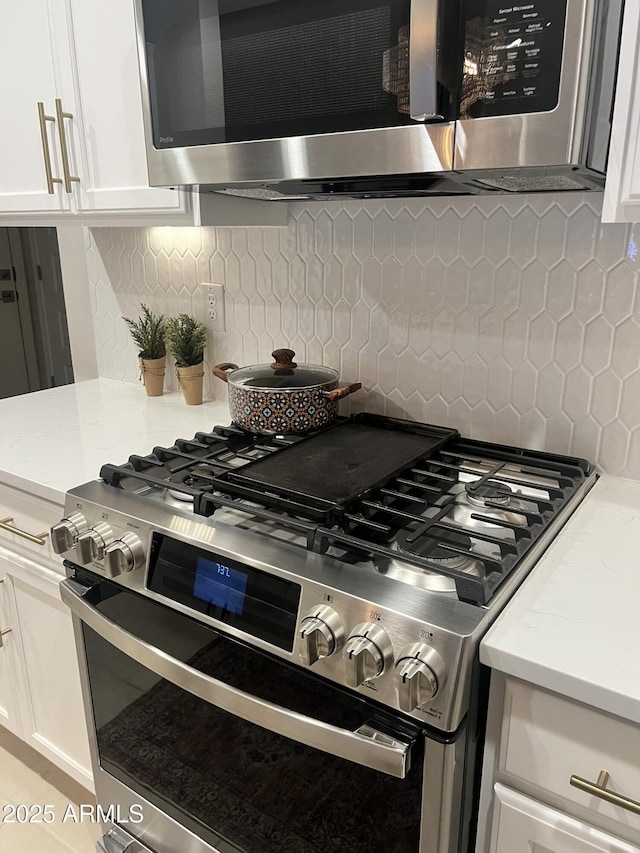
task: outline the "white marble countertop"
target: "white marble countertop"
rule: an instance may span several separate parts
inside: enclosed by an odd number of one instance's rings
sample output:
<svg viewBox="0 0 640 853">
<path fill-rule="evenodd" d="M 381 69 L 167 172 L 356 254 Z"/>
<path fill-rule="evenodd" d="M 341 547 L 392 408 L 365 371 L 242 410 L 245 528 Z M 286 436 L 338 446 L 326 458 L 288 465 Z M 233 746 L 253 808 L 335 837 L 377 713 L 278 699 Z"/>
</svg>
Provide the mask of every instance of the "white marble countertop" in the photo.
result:
<svg viewBox="0 0 640 853">
<path fill-rule="evenodd" d="M 230 419 L 226 398 L 196 406 L 187 406 L 179 392 L 165 393 L 162 397 L 147 398 L 143 386 L 99 379 L 0 400 L 0 482 L 62 505 L 66 490 L 98 477 L 101 466 L 108 462 L 123 463 L 133 454 L 147 455 L 155 445 L 171 445 L 178 437 L 189 438 L 198 431 L 210 431 L 217 423 L 228 424 Z"/>
<path fill-rule="evenodd" d="M 640 482 L 601 477 L 482 641 L 480 656 L 482 662 L 500 671 L 640 724 L 640 644 L 637 626 L 640 621 Z"/>
</svg>

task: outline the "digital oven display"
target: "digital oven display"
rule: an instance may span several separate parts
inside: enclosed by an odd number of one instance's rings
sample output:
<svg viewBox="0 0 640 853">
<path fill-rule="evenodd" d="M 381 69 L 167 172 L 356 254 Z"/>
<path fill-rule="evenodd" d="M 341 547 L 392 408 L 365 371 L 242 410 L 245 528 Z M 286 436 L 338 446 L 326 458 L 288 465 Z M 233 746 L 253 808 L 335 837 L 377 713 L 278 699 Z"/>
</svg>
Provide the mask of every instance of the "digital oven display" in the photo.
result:
<svg viewBox="0 0 640 853">
<path fill-rule="evenodd" d="M 185 605 L 196 614 L 200 613 L 288 651 L 293 649 L 301 589 L 300 585 L 241 562 L 158 533 L 153 534 L 147 586 L 150 590 L 172 601 Z"/>
<path fill-rule="evenodd" d="M 200 557 L 197 561 L 193 591 L 195 597 L 239 616 L 243 615 L 245 603 L 248 575 L 223 564 Z"/>
</svg>

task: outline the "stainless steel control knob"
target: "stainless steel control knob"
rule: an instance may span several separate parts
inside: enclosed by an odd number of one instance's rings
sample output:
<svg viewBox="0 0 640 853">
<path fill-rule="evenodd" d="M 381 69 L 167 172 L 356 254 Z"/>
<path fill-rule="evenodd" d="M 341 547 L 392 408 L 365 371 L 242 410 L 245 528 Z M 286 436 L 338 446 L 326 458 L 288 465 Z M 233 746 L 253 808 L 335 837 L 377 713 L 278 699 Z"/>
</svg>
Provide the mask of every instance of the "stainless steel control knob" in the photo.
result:
<svg viewBox="0 0 640 853">
<path fill-rule="evenodd" d="M 58 523 L 51 527 L 51 539 L 53 548 L 56 554 L 63 554 L 73 548 L 79 535 L 86 531 L 88 527 L 87 519 L 80 513 L 72 513 L 64 518 Z"/>
<path fill-rule="evenodd" d="M 114 535 L 112 530 L 109 525 L 104 522 L 100 522 L 79 536 L 76 543 L 76 554 L 79 562 L 85 566 L 95 561 L 102 560 L 105 549 L 114 539 Z"/>
<path fill-rule="evenodd" d="M 107 546 L 104 550 L 104 564 L 105 574 L 110 578 L 131 571 L 144 565 L 145 557 L 143 543 L 137 535 L 131 532 L 127 532 L 118 539 Z"/>
<path fill-rule="evenodd" d="M 432 647 L 426 644 L 417 643 L 404 648 L 396 664 L 395 674 L 398 694 L 398 702 L 402 711 L 411 712 L 418 706 L 430 703 L 440 691 L 446 682 L 446 670 L 444 662 L 438 652 Z"/>
<path fill-rule="evenodd" d="M 311 666 L 318 660 L 328 657 L 341 647 L 344 637 L 344 627 L 338 614 L 330 607 L 323 605 L 313 609 L 303 617 L 298 630 L 300 659 L 304 665 Z"/>
<path fill-rule="evenodd" d="M 343 654 L 345 661 L 346 681 L 348 685 L 355 688 L 365 681 L 381 676 L 393 663 L 393 651 L 391 642 L 386 632 L 376 624 L 370 623 L 362 623 L 353 630 L 346 643 Z"/>
</svg>

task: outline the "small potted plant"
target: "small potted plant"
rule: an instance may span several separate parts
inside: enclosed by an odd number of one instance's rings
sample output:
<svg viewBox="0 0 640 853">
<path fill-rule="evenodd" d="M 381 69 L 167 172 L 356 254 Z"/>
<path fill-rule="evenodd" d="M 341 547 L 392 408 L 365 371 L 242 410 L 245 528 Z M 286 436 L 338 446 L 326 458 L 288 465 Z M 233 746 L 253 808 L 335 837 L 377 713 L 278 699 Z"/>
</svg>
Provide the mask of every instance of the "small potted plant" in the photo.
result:
<svg viewBox="0 0 640 853">
<path fill-rule="evenodd" d="M 164 316 L 154 314 L 145 304 L 141 304 L 141 316 L 136 320 L 123 318 L 129 329 L 134 341 L 138 348 L 141 376 L 148 396 L 159 396 L 163 394 L 166 358 L 166 346 L 165 342 L 166 324 Z"/>
<path fill-rule="evenodd" d="M 181 314 L 176 318 L 169 318 L 166 325 L 166 339 L 167 347 L 176 362 L 176 372 L 185 400 L 188 405 L 202 404 L 204 371 L 203 366 L 203 354 L 206 344 L 206 329 L 203 324 L 187 314 Z"/>
</svg>

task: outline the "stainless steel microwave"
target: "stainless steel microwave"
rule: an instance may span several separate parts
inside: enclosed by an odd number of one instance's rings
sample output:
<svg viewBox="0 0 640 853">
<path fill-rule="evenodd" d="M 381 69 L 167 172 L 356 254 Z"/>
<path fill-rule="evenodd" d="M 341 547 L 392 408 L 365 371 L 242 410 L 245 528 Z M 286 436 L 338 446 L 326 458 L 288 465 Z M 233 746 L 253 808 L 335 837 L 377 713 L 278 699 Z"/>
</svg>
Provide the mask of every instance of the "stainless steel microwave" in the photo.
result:
<svg viewBox="0 0 640 853">
<path fill-rule="evenodd" d="M 601 189 L 608 152 L 623 0 L 453 0 L 135 0 L 149 176 L 151 186 L 182 186 L 269 199 L 396 196 Z"/>
</svg>

